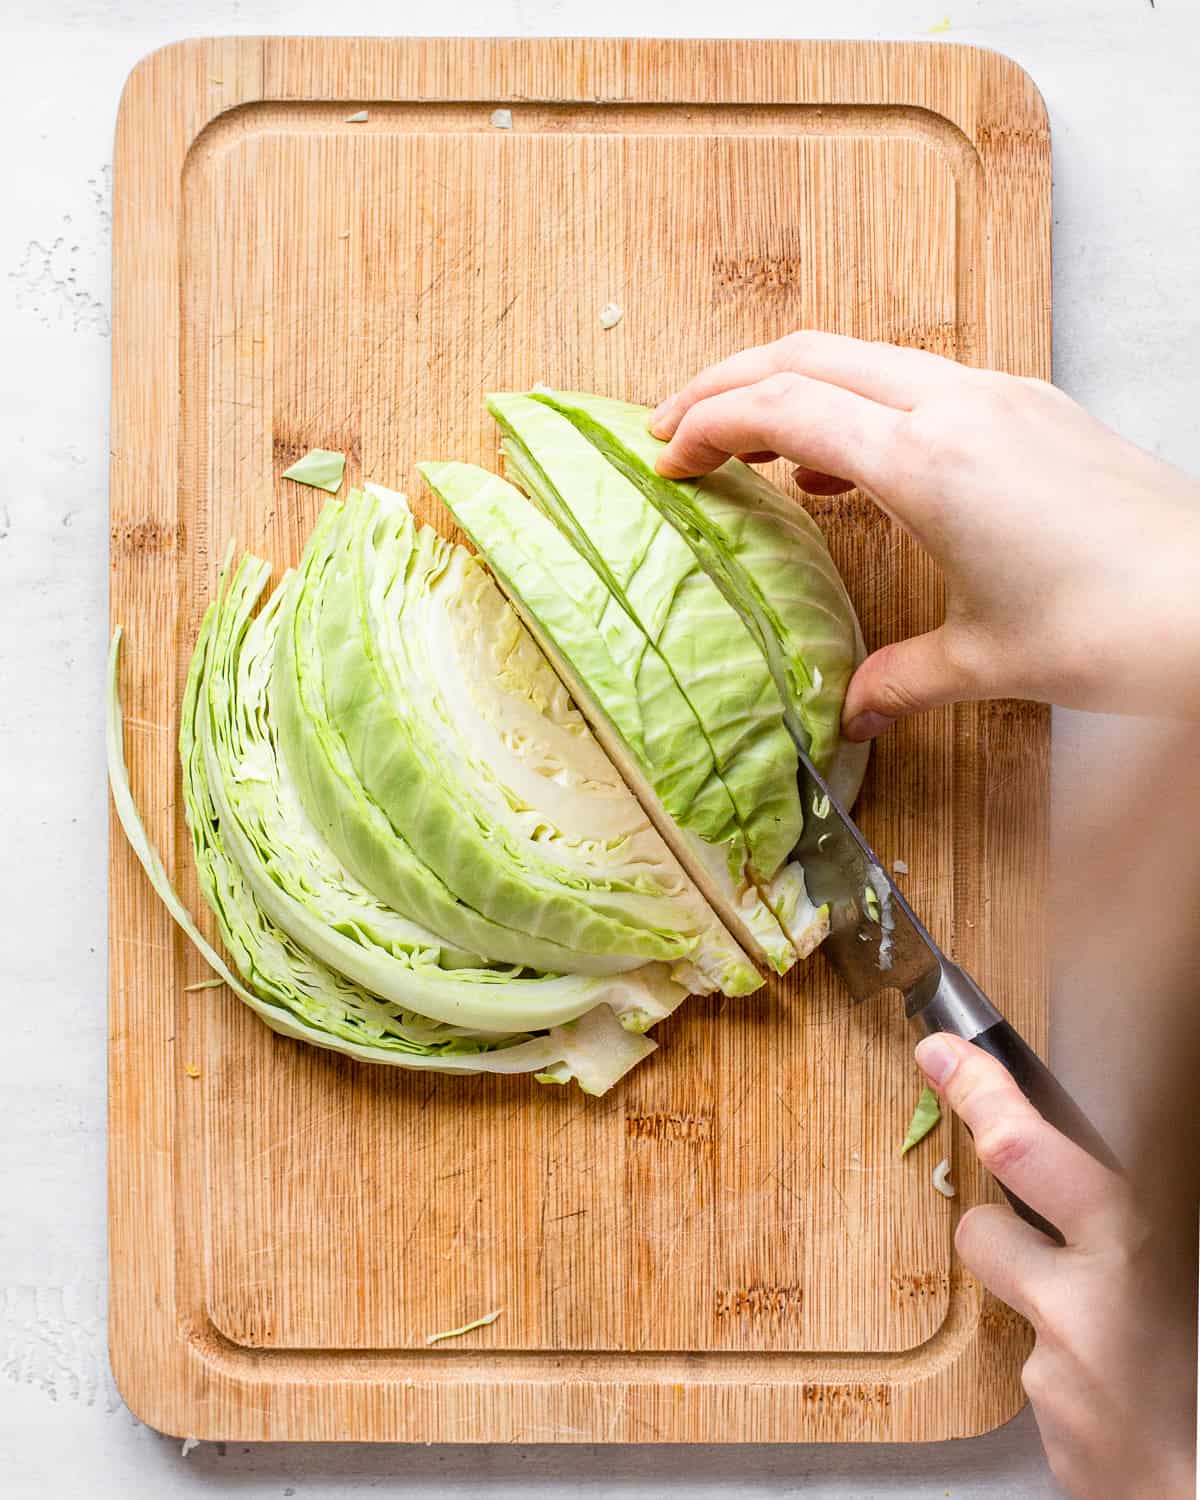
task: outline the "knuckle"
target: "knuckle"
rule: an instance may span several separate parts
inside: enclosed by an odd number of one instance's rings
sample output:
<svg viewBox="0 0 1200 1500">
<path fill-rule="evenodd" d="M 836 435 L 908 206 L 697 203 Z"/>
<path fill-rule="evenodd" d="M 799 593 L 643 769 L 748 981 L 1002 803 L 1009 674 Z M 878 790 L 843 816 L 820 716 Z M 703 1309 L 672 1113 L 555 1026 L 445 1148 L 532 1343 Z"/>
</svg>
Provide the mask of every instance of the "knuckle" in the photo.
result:
<svg viewBox="0 0 1200 1500">
<path fill-rule="evenodd" d="M 1021 387 L 1027 391 L 1035 394 L 1048 401 L 1058 403 L 1071 401 L 1059 388 L 1049 381 L 1035 377 L 1016 377 Z"/>
<path fill-rule="evenodd" d="M 1033 1137 L 1024 1120 L 1005 1118 L 993 1122 L 975 1136 L 975 1148 L 979 1161 L 989 1173 L 1002 1179 L 1006 1173 L 1021 1165 L 1028 1157 L 1033 1147 Z"/>
<path fill-rule="evenodd" d="M 978 370 L 973 373 L 971 385 L 974 400 L 982 404 L 997 403 L 1010 403 L 1015 399 L 1019 399 L 1025 390 L 1024 382 L 1013 376 L 1003 372 L 992 370 Z"/>
<path fill-rule="evenodd" d="M 779 371 L 764 378 L 756 387 L 756 400 L 761 410 L 773 414 L 794 400 L 799 383 L 799 377 L 792 371 Z"/>
<path fill-rule="evenodd" d="M 993 682 L 995 674 L 994 651 L 990 640 L 985 633 L 966 624 L 960 619 L 951 620 L 948 608 L 947 622 L 941 633 L 942 649 L 948 676 L 957 686 L 957 696 L 970 696 L 983 684 Z"/>
<path fill-rule="evenodd" d="M 963 382 L 922 402 L 901 417 L 894 430 L 895 459 L 911 471 L 946 479 L 967 474 L 977 465 L 984 440 L 992 435 L 996 426 L 1009 417 L 1014 406 L 1027 395 L 1016 378 L 989 372 L 963 369 Z"/>
<path fill-rule="evenodd" d="M 939 472 L 950 466 L 955 456 L 955 445 L 952 436 L 952 423 L 944 406 L 940 403 L 929 403 L 917 407 L 902 416 L 895 426 L 892 440 L 895 460 L 906 471 L 921 473 Z"/>
<path fill-rule="evenodd" d="M 972 383 L 972 402 L 975 409 L 974 420 L 977 425 L 1008 424 L 1045 402 L 1054 402 L 1061 394 L 1048 382 L 1025 378 L 994 371 L 978 371 Z"/>
<path fill-rule="evenodd" d="M 1035 1278 L 1025 1281 L 1020 1290 L 1023 1308 L 1028 1320 L 1038 1335 L 1039 1344 L 1030 1360 L 1037 1361 L 1039 1353 L 1062 1344 L 1067 1323 L 1065 1310 L 1061 1292 L 1056 1294 L 1042 1279 Z M 1044 1368 L 1045 1358 L 1037 1364 L 1039 1369 Z"/>
<path fill-rule="evenodd" d="M 670 398 L 668 413 L 681 420 L 704 397 L 704 389 L 698 376 L 684 386 Z"/>
<path fill-rule="evenodd" d="M 779 354 L 789 363 L 794 360 L 800 362 L 813 353 L 820 341 L 822 335 L 816 330 L 803 328 L 794 331 L 780 339 L 777 346 Z"/>
</svg>

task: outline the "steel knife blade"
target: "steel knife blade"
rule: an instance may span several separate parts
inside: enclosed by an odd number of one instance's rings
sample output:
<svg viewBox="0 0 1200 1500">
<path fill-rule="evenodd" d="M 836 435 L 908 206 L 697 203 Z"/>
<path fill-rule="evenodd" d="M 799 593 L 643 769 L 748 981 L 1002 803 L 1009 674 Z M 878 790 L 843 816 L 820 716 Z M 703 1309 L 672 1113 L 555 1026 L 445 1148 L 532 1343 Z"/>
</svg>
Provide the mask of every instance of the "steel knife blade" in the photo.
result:
<svg viewBox="0 0 1200 1500">
<path fill-rule="evenodd" d="M 799 761 L 798 786 L 805 826 L 793 856 L 801 862 L 810 898 L 818 905 L 829 905 L 830 934 L 822 948 L 856 1001 L 865 999 L 885 988 L 899 988 L 908 997 L 923 990 L 921 982 L 936 974 L 946 958 L 896 885 L 888 870 L 802 747 L 796 745 Z"/>
</svg>

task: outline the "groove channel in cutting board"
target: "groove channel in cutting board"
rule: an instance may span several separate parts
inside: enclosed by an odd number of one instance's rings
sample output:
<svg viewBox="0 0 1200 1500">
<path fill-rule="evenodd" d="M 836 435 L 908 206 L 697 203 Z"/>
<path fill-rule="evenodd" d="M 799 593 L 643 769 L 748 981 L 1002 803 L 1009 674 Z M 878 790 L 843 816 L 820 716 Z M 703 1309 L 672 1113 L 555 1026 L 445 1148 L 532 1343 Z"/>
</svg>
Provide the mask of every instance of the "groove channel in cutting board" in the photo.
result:
<svg viewBox="0 0 1200 1500">
<path fill-rule="evenodd" d="M 579 44 L 193 43 L 145 63 L 122 110 L 126 210 L 118 233 L 114 493 L 114 615 L 130 626 L 130 716 L 163 729 L 130 745 L 136 786 L 189 905 L 200 910 L 169 745 L 191 644 L 228 537 L 284 565 L 294 562 L 323 497 L 277 478 L 310 445 L 344 449 L 349 484 L 371 477 L 407 490 L 423 518 L 449 529 L 413 472 L 420 457 L 497 458 L 480 394 L 542 381 L 653 400 L 715 356 L 798 326 L 821 326 L 1044 374 L 1046 308 L 1006 285 L 993 241 L 1005 238 L 1027 285 L 1045 289 L 1045 140 L 1024 76 L 1000 60 L 950 49 L 791 47 L 792 83 L 779 75 L 779 49 L 731 44 L 600 44 L 588 64 Z M 360 1066 L 274 1037 L 224 992 L 181 993 L 201 972 L 162 921 L 114 842 L 114 1013 L 165 1073 L 146 1076 L 123 1047 L 113 1057 L 114 1360 L 137 1410 L 166 1401 L 166 1427 L 197 1432 L 200 1399 L 215 1435 L 588 1439 L 927 1436 L 986 1427 L 1015 1409 L 1023 1331 L 960 1273 L 950 1245 L 956 1207 L 931 1191 L 928 1172 L 952 1133 L 901 1163 L 896 1152 L 916 1090 L 909 1035 L 891 997 L 852 1009 L 819 957 L 748 1002 L 694 1001 L 657 1032 L 663 1050 L 603 1100 L 515 1081 L 444 1079 Z M 880 746 L 859 807 L 868 836 L 911 867 L 908 888 L 931 923 L 1036 1038 L 1044 1019 L 1039 901 L 1044 881 L 1045 723 L 1040 711 L 970 707 L 902 726 Z M 942 609 L 935 571 L 863 496 L 813 503 L 873 644 L 931 627 Z M 140 440 L 179 481 L 131 485 L 139 392 L 156 377 L 179 393 Z M 168 1150 L 149 1236 L 131 1222 L 137 1162 L 153 1119 Z M 169 1246 L 175 1326 L 139 1341 L 151 1260 Z M 157 140 L 178 197 L 135 236 L 132 204 L 155 175 L 140 156 Z M 173 73 L 181 112 L 171 157 L 145 112 Z M 466 1345 L 425 1350 L 424 1336 L 499 1306 L 504 1315 Z M 996 180 L 1024 161 L 1031 175 L 1019 214 L 993 223 Z M 1025 134 L 979 136 L 971 111 L 1005 106 Z M 179 331 L 141 326 L 160 284 Z M 955 1151 L 964 1203 L 983 1192 L 968 1155 Z M 187 1373 L 157 1391 L 145 1374 L 152 1361 Z M 167 946 L 152 968 L 131 944 L 134 934 Z M 204 75 L 242 93 L 205 104 Z M 607 332 L 597 314 L 613 298 L 625 317 Z M 498 101 L 514 111 L 511 131 L 490 124 Z"/>
</svg>

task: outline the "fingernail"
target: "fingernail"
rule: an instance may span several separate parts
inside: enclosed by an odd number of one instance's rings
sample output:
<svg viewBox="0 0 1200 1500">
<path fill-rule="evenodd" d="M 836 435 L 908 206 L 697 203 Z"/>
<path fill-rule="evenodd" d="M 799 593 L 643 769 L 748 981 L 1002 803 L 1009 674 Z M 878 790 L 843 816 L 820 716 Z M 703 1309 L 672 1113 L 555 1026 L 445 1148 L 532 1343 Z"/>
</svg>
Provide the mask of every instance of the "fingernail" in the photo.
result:
<svg viewBox="0 0 1200 1500">
<path fill-rule="evenodd" d="M 668 420 L 673 405 L 674 397 L 669 397 L 660 404 L 651 415 L 647 425 L 651 434 L 663 440 L 667 440 L 672 434 Z"/>
<path fill-rule="evenodd" d="M 915 1050 L 915 1059 L 920 1069 L 936 1088 L 948 1081 L 958 1064 L 958 1055 L 953 1046 L 942 1035 L 934 1034 L 921 1040 Z"/>
<path fill-rule="evenodd" d="M 892 718 L 868 710 L 856 716 L 845 726 L 844 732 L 847 739 L 858 742 L 872 739 L 890 728 L 896 721 Z"/>
</svg>

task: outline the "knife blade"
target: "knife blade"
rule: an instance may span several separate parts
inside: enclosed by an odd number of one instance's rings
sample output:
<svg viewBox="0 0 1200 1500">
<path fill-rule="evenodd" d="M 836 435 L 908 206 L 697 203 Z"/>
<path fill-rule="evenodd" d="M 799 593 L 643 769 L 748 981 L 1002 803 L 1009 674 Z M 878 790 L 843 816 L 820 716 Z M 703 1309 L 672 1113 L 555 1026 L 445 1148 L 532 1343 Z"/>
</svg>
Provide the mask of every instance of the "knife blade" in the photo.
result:
<svg viewBox="0 0 1200 1500">
<path fill-rule="evenodd" d="M 907 1016 L 923 1037 L 938 1030 L 963 1037 L 1000 1060 L 1043 1117 L 1109 1168 L 1120 1171 L 1120 1164 L 1102 1137 L 1056 1078 L 968 974 L 944 953 L 898 887 L 882 862 L 794 734 L 799 761 L 798 786 L 805 826 L 792 856 L 801 863 L 811 900 L 829 908 L 830 932 L 821 948 L 857 1003 L 888 989 L 901 991 Z M 1000 1183 L 1015 1211 L 1026 1221 L 1062 1244 L 1061 1231 Z"/>
<path fill-rule="evenodd" d="M 792 856 L 800 861 L 811 900 L 829 906 L 830 934 L 822 948 L 855 999 L 861 1001 L 886 988 L 898 988 L 906 995 L 940 966 L 943 954 L 855 823 L 802 748 L 797 746 L 799 761 L 798 787 L 804 818 L 804 830 Z"/>
</svg>

